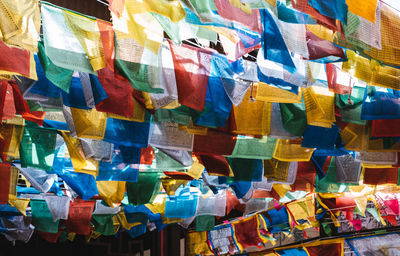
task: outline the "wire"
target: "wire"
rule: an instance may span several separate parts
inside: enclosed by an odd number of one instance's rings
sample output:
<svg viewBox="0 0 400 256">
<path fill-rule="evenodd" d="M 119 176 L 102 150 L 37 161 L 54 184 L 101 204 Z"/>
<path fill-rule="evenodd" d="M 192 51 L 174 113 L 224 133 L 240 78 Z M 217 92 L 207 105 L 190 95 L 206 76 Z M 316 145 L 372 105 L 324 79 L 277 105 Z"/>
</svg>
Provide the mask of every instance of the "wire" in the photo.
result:
<svg viewBox="0 0 400 256">
<path fill-rule="evenodd" d="M 395 10 L 400 13 L 400 10 L 388 3 L 382 0 L 380 1 L 385 4 Z"/>
<path fill-rule="evenodd" d="M 204 50 L 205 47 L 201 45 L 188 40 L 182 40 L 186 43 L 188 43 L 192 45 L 193 46 L 200 47 L 198 48 L 203 48 Z"/>
<path fill-rule="evenodd" d="M 109 4 L 101 0 L 95 0 L 98 2 L 103 4 L 107 6 L 109 6 Z"/>
</svg>

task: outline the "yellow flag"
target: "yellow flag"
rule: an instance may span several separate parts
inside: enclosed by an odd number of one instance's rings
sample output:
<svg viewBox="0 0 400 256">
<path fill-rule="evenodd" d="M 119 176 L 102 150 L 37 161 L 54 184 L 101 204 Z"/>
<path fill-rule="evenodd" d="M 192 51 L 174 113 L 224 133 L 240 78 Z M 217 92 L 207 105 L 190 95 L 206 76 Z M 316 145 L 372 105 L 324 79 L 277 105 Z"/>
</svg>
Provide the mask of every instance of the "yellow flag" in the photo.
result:
<svg viewBox="0 0 400 256">
<path fill-rule="evenodd" d="M 131 117 L 126 117 L 115 114 L 109 113 L 107 113 L 107 117 L 113 118 L 116 119 L 120 119 L 129 121 L 144 122 L 145 116 L 145 109 L 134 97 L 133 99 L 134 106 L 133 111 L 133 116 Z"/>
<path fill-rule="evenodd" d="M 263 83 L 259 83 L 257 89 L 256 100 L 268 102 L 287 103 L 301 103 L 302 94 L 300 90 L 298 94 L 295 94 L 286 90 L 273 86 Z"/>
<path fill-rule="evenodd" d="M 346 3 L 348 7 L 348 11 L 349 11 L 373 23 L 375 23 L 375 16 L 377 5 L 377 0 L 346 0 Z"/>
<path fill-rule="evenodd" d="M 118 39 L 133 39 L 141 45 L 149 49 L 157 54 L 163 39 L 163 30 L 159 23 L 150 13 L 153 12 L 170 18 L 172 22 L 177 22 L 185 18 L 186 14 L 179 1 L 153 0 L 141 1 L 143 0 L 126 0 L 125 2 L 124 9 L 120 17 L 112 12 L 112 18 L 115 31 Z"/>
<path fill-rule="evenodd" d="M 323 127 L 330 128 L 335 120 L 335 94 L 330 91 L 328 87 L 313 86 L 310 88 L 304 88 L 303 91 L 306 109 L 307 117 L 307 123 L 310 125 L 319 126 Z"/>
<path fill-rule="evenodd" d="M 69 11 L 63 10 L 63 14 L 66 21 L 70 29 L 78 40 L 85 51 L 92 66 L 94 71 L 96 71 L 105 67 L 106 63 L 102 49 L 102 46 L 99 28 L 98 28 L 96 20 Z"/>
<path fill-rule="evenodd" d="M 100 197 L 111 207 L 117 207 L 123 199 L 125 194 L 126 182 L 124 181 L 96 181 L 96 182 Z"/>
<path fill-rule="evenodd" d="M 279 139 L 278 138 L 273 157 L 281 161 L 309 161 L 311 158 L 312 153 L 314 152 L 314 148 L 309 148 L 301 147 L 301 145 L 300 141 L 296 140 L 283 139 Z"/>
<path fill-rule="evenodd" d="M 399 34 L 397 29 L 400 25 L 400 20 L 397 11 L 385 4 L 381 4 L 381 31 L 382 45 L 382 49 L 378 49 L 373 47 L 372 46 L 370 51 L 365 51 L 367 55 L 368 55 L 375 59 L 383 62 L 388 65 L 399 66 L 400 64 L 400 47 Z"/>
<path fill-rule="evenodd" d="M 26 209 L 30 201 L 30 199 L 18 198 L 14 199 L 9 199 L 9 202 L 10 206 L 17 208 L 18 211 L 25 216 L 26 216 Z"/>
<path fill-rule="evenodd" d="M 200 232 L 191 232 L 187 233 L 186 240 L 187 238 L 187 243 L 189 251 L 189 255 L 214 255 L 214 254 L 210 249 L 208 245 L 208 232 L 204 231 Z"/>
<path fill-rule="evenodd" d="M 72 117 L 74 121 L 74 126 L 78 137 L 102 140 L 105 132 L 107 120 L 107 114 L 104 112 L 100 112 L 94 109 L 87 110 L 75 108 L 70 107 L 71 111 Z"/>
<path fill-rule="evenodd" d="M 249 100 L 252 93 L 256 94 L 259 87 L 255 86 L 254 91 L 248 90 L 241 103 L 237 106 L 233 106 L 233 110 L 235 118 L 236 128 L 237 129 L 233 131 L 237 133 L 256 135 L 268 135 L 270 132 L 271 108 L 271 103 L 255 100 Z"/>
<path fill-rule="evenodd" d="M 38 52 L 37 43 L 39 38 L 39 34 L 41 19 L 39 7 L 39 0 L 2 0 L 0 3 L 0 39 L 7 44 L 17 46 L 33 52 Z"/>
<path fill-rule="evenodd" d="M 81 172 L 90 174 L 96 176 L 98 175 L 99 165 L 99 161 L 90 158 L 85 160 L 85 156 L 79 139 L 72 137 L 70 133 L 69 132 L 61 131 L 63 137 L 68 149 L 69 157 L 71 158 L 72 164 L 75 170 L 75 172 Z"/>
</svg>

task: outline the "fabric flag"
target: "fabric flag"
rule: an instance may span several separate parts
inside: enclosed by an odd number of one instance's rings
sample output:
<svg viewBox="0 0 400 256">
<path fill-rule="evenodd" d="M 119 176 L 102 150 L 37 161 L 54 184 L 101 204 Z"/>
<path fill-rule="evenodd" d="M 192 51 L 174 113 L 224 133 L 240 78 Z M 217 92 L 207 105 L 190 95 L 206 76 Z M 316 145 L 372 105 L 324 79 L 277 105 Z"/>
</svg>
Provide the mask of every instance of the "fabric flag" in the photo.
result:
<svg viewBox="0 0 400 256">
<path fill-rule="evenodd" d="M 147 148 L 148 144 L 149 137 L 150 123 L 142 123 L 131 121 L 122 120 L 111 118 L 107 118 L 107 124 L 104 136 L 104 140 L 108 142 L 120 145 L 140 147 Z"/>
<path fill-rule="evenodd" d="M 282 139 L 278 139 L 273 158 L 283 161 L 309 161 L 313 152 L 314 152 L 314 148 L 308 148 L 302 147 L 297 139 L 292 140 Z"/>
<path fill-rule="evenodd" d="M 90 222 L 92 215 L 94 209 L 95 201 L 86 201 L 79 199 L 75 199 L 73 203 L 71 201 L 69 210 L 68 219 L 65 221 L 67 230 L 69 232 L 73 232 L 77 234 L 84 235 L 88 235 L 91 229 Z"/>
<path fill-rule="evenodd" d="M 80 139 L 83 151 L 86 158 L 93 158 L 98 161 L 112 162 L 112 159 L 114 149 L 114 145 L 110 143 L 106 142 L 102 140 L 88 139 Z"/>
<path fill-rule="evenodd" d="M 214 229 L 215 230 L 209 231 L 209 233 L 208 238 L 210 242 L 211 247 L 215 254 L 233 254 L 238 253 L 241 251 L 240 250 L 236 242 L 235 243 L 234 232 L 233 227 L 229 224 L 227 225 L 219 226 Z"/>
<path fill-rule="evenodd" d="M 158 54 L 162 40 L 161 40 L 156 53 L 144 47 L 132 38 L 124 36 L 116 30 L 116 39 L 115 43 L 116 51 L 115 64 L 118 69 L 119 74 L 128 79 L 133 88 L 142 91 L 152 93 L 163 93 L 162 85 L 160 84 L 160 80 L 159 71 L 160 73 L 159 58 L 160 58 Z"/>
<path fill-rule="evenodd" d="M 295 103 L 291 104 L 279 103 L 281 120 L 282 126 L 287 133 L 292 134 L 297 136 L 301 136 L 303 134 L 307 127 L 306 114 L 307 113 L 304 105 L 303 102 L 301 104 Z M 305 95 L 304 92 L 303 95 Z"/>
<path fill-rule="evenodd" d="M 346 241 L 356 253 L 360 255 L 364 255 L 370 253 L 377 254 L 383 251 L 387 250 L 391 254 L 395 254 L 399 252 L 396 245 L 400 240 L 400 235 L 397 233 L 393 233 L 391 234 L 379 235 L 360 238 L 346 239 Z"/>
<path fill-rule="evenodd" d="M 225 157 L 218 155 L 198 155 L 200 162 L 204 165 L 207 172 L 212 175 L 214 174 L 226 176 L 230 176 L 229 175 L 231 171 L 230 167 Z"/>
<path fill-rule="evenodd" d="M 227 60 L 223 55 L 213 55 L 219 57 L 214 59 L 213 60 L 213 68 L 215 68 L 215 73 L 210 74 L 213 80 L 214 76 L 219 77 L 221 80 L 222 85 L 226 93 L 233 105 L 238 106 L 241 102 L 247 91 L 250 86 L 251 81 L 258 81 L 257 74 L 257 66 L 254 62 L 237 60 L 237 61 L 232 63 Z"/>
<path fill-rule="evenodd" d="M 294 138 L 298 136 L 292 134 L 285 129 L 283 125 L 281 112 L 279 103 L 272 103 L 271 106 L 271 122 L 270 120 L 271 125 L 269 137 L 274 138 L 281 138 L 285 139 Z M 303 126 L 302 131 L 304 131 L 305 127 L 304 128 Z"/>
<path fill-rule="evenodd" d="M 261 37 L 260 33 L 254 33 L 258 36 L 252 37 L 247 35 L 243 35 L 240 30 L 238 31 L 223 27 L 213 27 L 212 30 L 218 33 L 219 38 L 222 46 L 227 57 L 231 61 L 235 61 L 239 59 L 243 56 L 261 47 L 260 41 L 260 37 Z"/>
<path fill-rule="evenodd" d="M 27 50 L 22 49 L 15 47 L 6 45 L 3 41 L 0 40 L 0 50 L 1 54 L 0 61 L 0 75 L 6 75 L 13 74 L 22 75 L 26 77 L 31 77 L 31 68 L 35 69 L 35 63 L 31 61 L 32 54 Z M 13 56 L 13 58 L 9 58 L 8 56 Z"/>
<path fill-rule="evenodd" d="M 169 42 L 166 40 L 164 40 L 160 48 L 159 56 L 160 76 L 160 85 L 164 92 L 162 93 L 154 93 L 150 94 L 151 104 L 154 109 L 158 109 L 162 107 L 168 108 L 166 107 L 171 105 L 171 108 L 175 108 L 177 104 L 178 94 L 175 73 L 174 68 L 174 64 L 173 57 Z"/>
<path fill-rule="evenodd" d="M 308 0 L 308 3 L 322 14 L 327 16 L 331 18 L 340 20 L 342 23 L 346 24 L 347 22 L 347 17 L 348 7 L 346 3 L 346 0 L 335 0 L 332 2 L 328 3 L 322 0 Z"/>
<path fill-rule="evenodd" d="M 164 30 L 168 36 L 175 44 L 180 45 L 181 45 L 183 40 L 186 40 L 192 38 L 197 38 L 199 33 L 200 27 L 188 23 L 184 20 L 179 21 L 177 22 L 173 22 L 167 17 L 156 13 L 152 13 L 153 17 L 157 20 Z M 207 30 L 210 31 L 211 33 L 211 30 Z"/>
<path fill-rule="evenodd" d="M 195 135 L 194 138 L 193 153 L 205 154 L 229 155 L 231 155 L 235 146 L 236 139 L 233 135 L 215 130 L 208 130 L 207 135 L 204 136 L 200 135 Z"/>
<path fill-rule="evenodd" d="M 305 13 L 301 12 L 297 10 L 292 7 L 288 6 L 284 3 L 280 2 L 279 1 L 277 5 L 276 4 L 278 16 L 277 14 L 278 19 L 284 21 L 284 22 L 302 24 L 312 24 L 316 23 L 315 19 L 311 16 Z"/>
<path fill-rule="evenodd" d="M 24 126 L 22 125 L 23 121 L 19 124 L 4 124 L 3 128 L 1 130 L 0 128 L 0 133 L 3 137 L 0 141 L 0 147 L 2 150 L 2 157 L 8 156 L 13 157 L 18 157 L 19 153 L 20 141 L 21 143 Z M 23 119 L 21 118 L 21 120 L 25 120 Z"/>
<path fill-rule="evenodd" d="M 198 20 L 204 23 L 209 22 L 214 22 L 218 19 L 218 15 L 213 12 L 217 10 L 217 8 L 214 2 L 209 0 L 203 1 L 202 2 L 190 0 L 185 0 L 181 2 L 183 2 L 187 13 L 187 16 L 189 16 L 190 12 L 194 15 L 196 15 Z M 188 19 L 188 17 L 185 18 Z"/>
<path fill-rule="evenodd" d="M 203 215 L 199 216 L 196 216 L 196 231 L 208 231 L 213 229 L 215 225 L 215 216 L 211 215 Z"/>
<path fill-rule="evenodd" d="M 113 235 L 114 233 L 114 226 L 113 215 L 92 215 L 91 222 L 95 227 L 96 232 L 97 232 L 103 235 Z"/>
<path fill-rule="evenodd" d="M 370 0 L 366 1 L 354 0 L 346 0 L 346 4 L 348 5 L 348 10 L 353 13 L 371 22 L 371 23 L 375 23 L 376 19 L 375 13 L 376 7 L 377 9 L 378 1 L 376 0 Z"/>
<path fill-rule="evenodd" d="M 70 108 L 73 120 L 76 133 L 78 137 L 92 139 L 96 139 L 100 140 L 104 138 L 104 134 L 106 129 L 107 117 L 105 113 L 94 110 L 96 109 L 86 110 L 75 108 Z"/>
<path fill-rule="evenodd" d="M 235 237 L 237 242 L 240 246 L 242 250 L 246 248 L 251 246 L 255 246 L 259 248 L 263 248 L 263 242 L 258 231 L 259 223 L 257 216 L 254 216 L 247 219 L 236 222 L 238 223 L 233 224 L 233 228 L 235 232 Z"/>
<path fill-rule="evenodd" d="M 1 108 L 0 119 L 3 120 L 8 119 L 12 119 L 15 115 L 16 113 L 15 106 L 14 102 L 13 89 L 10 84 L 7 81 L 3 80 L 1 81 L 0 98 L 0 110 Z"/>
<path fill-rule="evenodd" d="M 21 168 L 19 164 L 14 165 L 19 169 L 21 173 L 29 182 L 33 187 L 39 191 L 44 193 L 48 192 L 53 185 L 55 181 L 57 178 L 56 174 L 50 174 L 43 170 L 27 167 L 29 168 Z"/>
<path fill-rule="evenodd" d="M 323 127 L 330 128 L 335 120 L 335 93 L 329 91 L 329 88 L 320 86 L 313 86 L 310 88 L 303 88 L 303 94 L 305 105 L 307 118 L 307 123 L 310 125 L 319 126 Z"/>
<path fill-rule="evenodd" d="M 264 49 L 259 49 L 257 56 L 257 73 L 258 81 L 271 85 L 277 86 L 278 88 L 283 89 L 294 94 L 298 94 L 298 87 L 304 87 L 308 84 L 307 75 L 309 70 L 304 59 L 303 61 L 299 55 L 294 55 L 293 60 L 296 66 L 296 72 L 293 72 L 283 65 L 279 63 L 264 58 Z"/>
<path fill-rule="evenodd" d="M 234 106 L 233 109 L 234 116 L 236 127 L 233 131 L 239 134 L 262 135 L 268 135 L 270 130 L 270 123 L 271 103 L 266 102 L 257 100 L 253 101 L 251 99 L 252 93 L 257 94 L 258 88 L 256 87 L 252 90 L 248 90 L 243 100 L 238 106 Z"/>
<path fill-rule="evenodd" d="M 38 83 L 44 87 L 45 85 L 50 91 L 55 94 L 51 94 L 53 98 L 58 98 L 59 89 L 61 89 L 68 93 L 71 85 L 72 80 L 73 70 L 71 70 L 54 65 L 52 61 L 46 54 L 43 42 L 38 42 L 38 58 L 35 60 L 41 60 L 36 62 L 36 70 L 39 77 Z"/>
<path fill-rule="evenodd" d="M 244 25 L 253 31 L 261 33 L 262 29 L 261 24 L 261 19 L 259 10 L 254 9 L 250 9 L 248 5 L 243 4 L 239 1 L 218 0 L 214 2 L 216 7 L 219 15 L 224 18 Z"/>
<path fill-rule="evenodd" d="M 398 17 L 397 11 L 392 8 L 388 5 L 381 1 L 380 7 L 381 15 L 381 26 L 380 30 L 382 42 L 382 49 L 372 47 L 370 51 L 364 50 L 367 55 L 388 65 L 399 66 L 400 62 L 398 61 L 399 51 L 399 45 L 398 34 L 393 32 L 393 28 L 397 27 L 400 21 Z"/>
<path fill-rule="evenodd" d="M 97 187 L 98 188 L 100 197 L 111 207 L 115 207 L 119 205 L 124 197 L 125 193 L 125 190 L 126 182 L 122 181 L 96 181 Z"/>
<path fill-rule="evenodd" d="M 37 230 L 50 233 L 58 233 L 59 229 L 59 220 L 53 222 L 53 218 L 45 200 L 31 200 L 30 203 L 32 214 L 32 220 L 33 224 Z"/>
<path fill-rule="evenodd" d="M 398 99 L 399 92 L 394 90 L 380 87 L 369 86 L 366 88 L 367 92 L 365 98 L 362 105 L 361 119 L 366 120 L 391 119 L 399 119 L 400 115 L 400 104 L 394 99 Z"/>
<path fill-rule="evenodd" d="M 301 91 L 298 91 L 297 94 L 280 88 L 275 86 L 266 84 L 267 83 L 262 83 L 262 82 L 258 84 L 255 97 L 257 101 L 258 100 L 267 102 L 286 103 L 301 103 L 301 98 L 302 96 Z"/>
<path fill-rule="evenodd" d="M 39 38 L 40 22 L 40 13 L 38 0 L 31 1 L 31 0 L 16 1 L 10 0 L 4 0 L 1 5 L 0 12 L 2 18 L 0 28 L 1 33 L 0 39 L 7 44 L 16 46 L 33 52 L 37 52 L 37 43 Z"/>
<path fill-rule="evenodd" d="M 138 182 L 138 174 L 139 170 L 130 164 L 123 163 L 123 160 L 121 154 L 116 154 L 114 150 L 113 158 L 111 163 L 102 161 L 99 162 L 99 174 L 96 178 L 97 181 L 117 181 Z M 140 150 L 139 153 L 140 155 Z"/>
<path fill-rule="evenodd" d="M 387 184 L 397 184 L 398 176 L 398 172 L 397 168 L 365 168 L 364 171 L 364 184 L 376 185 Z"/>
<path fill-rule="evenodd" d="M 200 231 L 202 232 L 188 232 L 187 236 L 188 242 L 187 241 L 188 249 L 189 253 L 193 255 L 202 254 L 208 255 L 208 254 L 212 253 L 207 243 L 208 239 L 208 232 L 204 231 Z"/>
<path fill-rule="evenodd" d="M 67 132 L 61 131 L 63 137 L 66 145 L 68 149 L 68 155 L 73 166 L 76 172 L 86 173 L 91 174 L 97 176 L 98 174 L 98 162 L 90 158 L 86 159 L 84 154 L 80 140 L 76 138 L 71 136 L 71 134 Z M 65 147 L 60 147 L 58 153 L 60 157 L 64 157 L 64 153 Z M 65 161 L 67 160 L 62 160 Z"/>
<path fill-rule="evenodd" d="M 70 204 L 70 198 L 66 196 L 62 196 L 50 195 L 47 194 L 45 197 L 45 200 L 52 216 L 54 222 L 61 219 L 66 220 L 68 219 L 69 208 Z"/>
<path fill-rule="evenodd" d="M 79 40 L 75 35 L 68 23 L 68 15 L 75 15 L 68 11 L 60 9 L 48 4 L 43 4 L 41 7 L 42 20 L 43 24 L 43 37 L 45 52 L 51 61 L 57 66 L 67 69 L 80 71 L 95 74 L 95 73 L 87 55 Z"/>
<path fill-rule="evenodd" d="M 112 25 L 112 24 L 102 20 L 97 19 L 96 21 L 98 27 L 100 31 L 101 48 L 103 51 L 105 63 L 106 63 L 106 67 L 114 71 L 115 49 L 114 31 Z"/>
<path fill-rule="evenodd" d="M 320 38 L 308 29 L 306 31 L 307 45 L 309 56 L 307 59 L 316 61 L 321 62 L 329 62 L 342 61 L 346 59 L 346 55 L 342 49 L 336 46 L 331 42 L 327 40 Z"/>
<path fill-rule="evenodd" d="M 177 1 L 152 0 L 150 1 L 126 0 L 124 5 L 124 9 L 120 18 L 112 12 L 113 27 L 117 35 L 117 40 L 126 39 L 133 40 L 143 47 L 150 49 L 153 53 L 157 54 L 163 39 L 163 30 L 157 20 L 152 16 L 151 11 L 170 18 L 172 22 L 177 22 L 185 17 L 185 12 L 181 4 Z"/>
<path fill-rule="evenodd" d="M 294 183 L 296 177 L 297 169 L 297 163 L 286 162 L 274 159 L 269 159 L 271 160 L 264 160 L 264 177 L 266 177 L 268 181 L 272 181 L 275 183 L 287 184 L 291 184 Z"/>
<path fill-rule="evenodd" d="M 260 11 L 262 19 L 262 22 L 264 30 L 263 35 L 262 46 L 264 50 L 264 58 L 281 64 L 285 66 L 289 70 L 293 73 L 296 69 L 296 67 L 289 52 L 276 20 L 278 20 L 266 9 Z"/>
<path fill-rule="evenodd" d="M 0 199 L 0 203 L 3 204 L 7 204 L 8 202 L 10 190 L 10 186 L 11 170 L 11 165 L 7 163 L 1 163 L 0 167 L 1 174 L 0 172 L 1 178 L 1 182 Z"/>
<path fill-rule="evenodd" d="M 239 135 L 236 140 L 235 148 L 232 153 L 232 157 L 242 158 L 255 159 L 271 159 L 275 148 L 276 143 L 276 139 L 265 136 L 261 138 L 253 138 L 249 136 L 241 136 Z"/>
<path fill-rule="evenodd" d="M 256 181 L 260 182 L 262 180 L 263 172 L 263 163 L 261 159 L 252 159 L 238 158 L 228 157 L 227 160 L 231 168 L 234 175 L 233 180 L 234 181 Z M 230 179 L 232 178 L 227 178 Z"/>
<path fill-rule="evenodd" d="M 336 141 L 339 134 L 339 128 L 335 125 L 332 126 L 332 128 L 326 128 L 317 126 L 313 126 L 309 125 L 303 135 L 302 147 L 322 149 L 333 150 L 335 146 Z"/>
<path fill-rule="evenodd" d="M 198 199 L 198 202 L 196 210 L 196 216 L 207 215 L 219 216 L 223 216 L 225 215 L 226 205 L 226 192 L 224 189 L 222 192 L 218 192 L 218 194 L 214 194 L 210 195 L 209 193 L 204 195 L 200 195 Z"/>
<path fill-rule="evenodd" d="M 212 127 L 222 127 L 226 126 L 226 122 L 231 112 L 232 104 L 223 86 L 223 82 L 224 78 L 218 76 L 223 75 L 223 71 L 219 71 L 229 64 L 225 57 L 221 55 L 213 54 L 211 65 L 211 71 L 207 86 L 207 91 L 205 101 L 205 106 L 203 111 L 198 118 L 195 123 L 197 125 Z"/>
<path fill-rule="evenodd" d="M 101 40 L 101 29 L 106 29 L 103 33 L 108 31 L 112 28 L 110 23 L 108 27 L 103 23 L 99 27 L 99 22 L 90 17 L 68 11 L 64 11 L 63 13 L 67 24 L 85 51 L 87 56 L 94 71 L 104 68 L 106 64 L 105 54 L 103 48 L 103 40 Z M 112 36 L 107 39 L 112 40 Z"/>
<path fill-rule="evenodd" d="M 6 233 L 3 233 L 7 240 L 14 242 L 17 240 L 22 242 L 27 243 L 33 235 L 34 229 L 33 225 L 31 225 L 31 220 L 26 220 L 28 219 L 23 216 L 13 216 L 15 217 L 6 218 L 2 218 L 1 223 L 2 227 L 6 228 L 7 229 Z"/>
<path fill-rule="evenodd" d="M 207 89 L 207 83 L 211 68 L 212 52 L 201 48 L 197 48 L 187 45 L 178 46 L 174 45 L 170 42 L 171 49 L 173 57 L 178 93 L 178 99 L 181 104 L 196 110 L 201 112 L 204 108 Z"/>
<path fill-rule="evenodd" d="M 372 127 L 371 136 L 376 137 L 399 137 L 400 133 L 398 132 L 398 128 L 400 125 L 400 119 L 380 119 L 376 120 L 372 120 Z M 388 125 L 388 122 L 390 122 L 390 125 Z"/>
<path fill-rule="evenodd" d="M 364 8 L 368 6 L 368 2 L 375 2 L 376 7 L 368 10 L 377 10 L 373 14 L 375 18 L 374 22 L 368 20 L 364 17 L 360 17 L 355 15 L 349 16 L 348 20 L 348 24 L 344 28 L 344 32 L 348 41 L 354 45 L 362 47 L 363 49 L 370 50 L 370 46 L 374 47 L 378 49 L 382 49 L 381 26 L 381 11 L 380 2 L 375 0 L 370 1 L 366 1 L 365 4 L 357 4 L 358 7 Z M 353 2 L 358 2 L 356 1 L 350 1 Z"/>
<path fill-rule="evenodd" d="M 362 166 L 361 168 L 361 163 L 356 161 L 355 160 L 352 155 L 348 154 L 347 155 L 337 156 L 335 157 L 336 171 L 336 177 L 338 182 L 341 183 L 351 183 L 358 184 L 359 182 Z"/>
<path fill-rule="evenodd" d="M 128 198 L 129 202 L 133 204 L 138 205 L 150 203 L 154 200 L 156 195 L 159 190 L 161 183 L 160 174 L 156 172 L 140 172 L 139 174 L 138 183 L 130 182 L 126 183 Z"/>
<path fill-rule="evenodd" d="M 53 130 L 41 128 L 29 127 L 25 127 L 20 147 L 21 165 L 23 167 L 33 167 L 49 171 L 52 169 L 53 162 L 55 154 L 55 149 L 57 132 Z"/>
<path fill-rule="evenodd" d="M 292 5 L 294 9 L 299 10 L 300 12 L 308 14 L 317 19 L 317 23 L 323 24 L 329 28 L 335 31 L 337 30 L 336 24 L 334 19 L 326 16 L 322 14 L 308 3 L 308 0 L 291 0 Z"/>
<path fill-rule="evenodd" d="M 198 199 L 198 195 L 194 192 L 190 192 L 190 188 L 188 186 L 184 188 L 179 188 L 176 192 L 174 196 L 167 196 L 165 203 L 165 211 L 164 216 L 167 218 L 187 218 L 195 216 Z"/>
<path fill-rule="evenodd" d="M 193 147 L 193 143 L 194 135 L 189 133 L 185 130 L 179 130 L 178 124 L 174 123 L 164 122 L 165 123 L 152 124 L 152 132 L 149 143 L 154 147 L 161 148 L 169 149 L 180 150 L 192 151 Z"/>
<path fill-rule="evenodd" d="M 124 6 L 125 0 L 107 0 L 107 1 L 109 4 L 108 8 L 111 12 L 116 13 L 114 14 L 118 16 L 116 17 L 121 17 L 122 13 L 124 9 Z"/>
</svg>

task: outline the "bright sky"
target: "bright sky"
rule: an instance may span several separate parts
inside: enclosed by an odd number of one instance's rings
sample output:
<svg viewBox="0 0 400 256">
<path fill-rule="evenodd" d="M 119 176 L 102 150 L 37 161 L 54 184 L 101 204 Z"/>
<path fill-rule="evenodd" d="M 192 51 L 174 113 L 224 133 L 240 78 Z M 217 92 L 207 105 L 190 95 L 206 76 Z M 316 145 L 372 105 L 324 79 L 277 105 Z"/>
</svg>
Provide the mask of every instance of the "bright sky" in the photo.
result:
<svg viewBox="0 0 400 256">
<path fill-rule="evenodd" d="M 400 12 L 400 0 L 381 0 L 384 2 L 396 9 Z"/>
</svg>

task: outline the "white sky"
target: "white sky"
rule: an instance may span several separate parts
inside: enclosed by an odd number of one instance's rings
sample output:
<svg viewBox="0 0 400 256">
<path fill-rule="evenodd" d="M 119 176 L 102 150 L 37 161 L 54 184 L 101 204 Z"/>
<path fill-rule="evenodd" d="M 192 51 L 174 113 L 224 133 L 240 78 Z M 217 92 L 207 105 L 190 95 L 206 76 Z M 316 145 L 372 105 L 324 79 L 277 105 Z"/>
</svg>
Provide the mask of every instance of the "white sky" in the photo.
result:
<svg viewBox="0 0 400 256">
<path fill-rule="evenodd" d="M 394 8 L 396 8 L 400 13 L 400 0 L 382 0 L 382 2 L 384 2 L 393 7 Z"/>
</svg>

